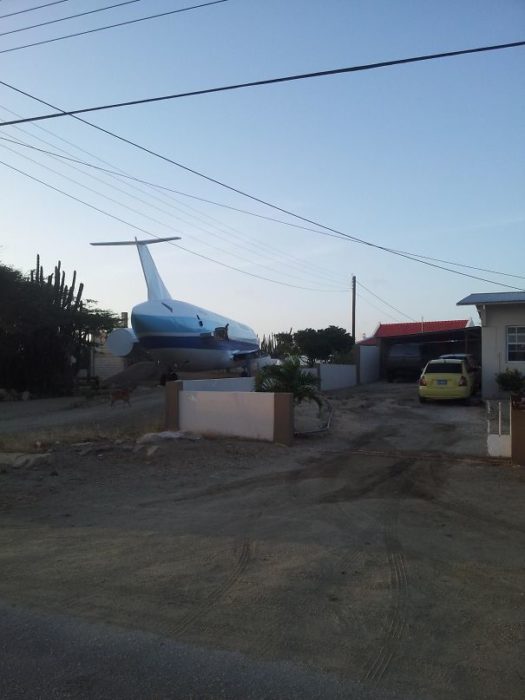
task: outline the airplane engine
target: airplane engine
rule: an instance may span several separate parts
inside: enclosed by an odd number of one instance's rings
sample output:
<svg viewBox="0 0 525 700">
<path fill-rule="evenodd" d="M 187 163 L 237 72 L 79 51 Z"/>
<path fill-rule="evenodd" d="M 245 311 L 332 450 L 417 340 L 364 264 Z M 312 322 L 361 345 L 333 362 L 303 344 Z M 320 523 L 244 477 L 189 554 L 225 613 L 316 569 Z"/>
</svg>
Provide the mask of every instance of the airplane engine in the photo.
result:
<svg viewBox="0 0 525 700">
<path fill-rule="evenodd" d="M 138 340 L 132 328 L 116 328 L 107 336 L 106 345 L 107 349 L 114 355 L 121 357 L 127 356 L 132 351 L 133 347 L 138 341 Z"/>
</svg>

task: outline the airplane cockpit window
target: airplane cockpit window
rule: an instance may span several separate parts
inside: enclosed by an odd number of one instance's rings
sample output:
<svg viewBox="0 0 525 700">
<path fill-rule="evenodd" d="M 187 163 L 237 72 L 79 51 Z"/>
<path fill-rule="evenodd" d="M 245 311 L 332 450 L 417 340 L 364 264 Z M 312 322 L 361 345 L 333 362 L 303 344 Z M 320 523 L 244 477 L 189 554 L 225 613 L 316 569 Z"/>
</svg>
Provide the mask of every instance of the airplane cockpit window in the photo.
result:
<svg viewBox="0 0 525 700">
<path fill-rule="evenodd" d="M 228 331 L 229 324 L 225 324 L 227 325 L 223 327 L 216 327 L 214 331 L 214 337 L 218 339 L 225 340 L 229 340 Z"/>
</svg>

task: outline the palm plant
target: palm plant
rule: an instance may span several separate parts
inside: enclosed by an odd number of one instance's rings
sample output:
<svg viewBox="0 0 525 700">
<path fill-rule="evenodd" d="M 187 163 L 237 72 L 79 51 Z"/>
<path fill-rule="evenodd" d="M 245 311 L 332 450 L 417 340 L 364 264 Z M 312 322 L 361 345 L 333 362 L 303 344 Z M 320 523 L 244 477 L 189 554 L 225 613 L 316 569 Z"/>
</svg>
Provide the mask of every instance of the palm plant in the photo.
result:
<svg viewBox="0 0 525 700">
<path fill-rule="evenodd" d="M 293 393 L 295 403 L 299 404 L 304 400 L 312 400 L 318 405 L 319 409 L 322 407 L 322 400 L 317 387 L 317 379 L 309 373 L 302 370 L 300 366 L 300 358 L 293 356 L 284 359 L 280 365 L 268 365 L 262 368 L 257 374 L 255 380 L 255 390 L 260 392 L 287 393 Z"/>
</svg>

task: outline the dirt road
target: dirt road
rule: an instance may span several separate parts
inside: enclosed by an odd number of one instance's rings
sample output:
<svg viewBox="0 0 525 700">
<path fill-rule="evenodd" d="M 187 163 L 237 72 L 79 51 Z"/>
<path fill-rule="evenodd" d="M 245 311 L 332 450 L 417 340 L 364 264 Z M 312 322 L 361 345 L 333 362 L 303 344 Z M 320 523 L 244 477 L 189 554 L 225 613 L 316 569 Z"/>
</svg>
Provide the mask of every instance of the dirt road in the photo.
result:
<svg viewBox="0 0 525 700">
<path fill-rule="evenodd" d="M 281 697 L 277 689 L 296 687 L 298 697 L 361 697 L 513 699 L 523 698 L 524 618 L 524 470 L 483 459 L 484 421 L 482 407 L 418 405 L 412 385 L 371 385 L 333 398 L 336 411 L 331 435 L 295 441 L 293 448 L 237 441 L 177 441 L 149 453 L 128 442 L 57 448 L 49 462 L 26 469 L 3 468 L 0 480 L 0 615 L 24 615 L 24 621 L 10 621 L 7 648 L 24 654 L 31 617 L 50 639 L 50 626 L 75 622 L 84 641 L 94 629 L 101 645 L 107 632 L 154 636 L 160 658 L 163 646 L 176 644 L 211 657 L 195 661 L 194 688 L 149 697 Z M 236 654 L 234 666 L 265 674 L 272 664 L 292 664 L 273 688 L 255 684 L 248 692 L 241 679 L 225 691 L 202 683 L 217 654 Z M 92 673 L 88 693 L 81 660 L 76 660 L 56 680 L 53 697 L 108 697 L 108 673 Z M 112 687 L 111 697 L 148 697 L 125 690 Z M 294 673 L 314 674 L 310 685 Z"/>
</svg>

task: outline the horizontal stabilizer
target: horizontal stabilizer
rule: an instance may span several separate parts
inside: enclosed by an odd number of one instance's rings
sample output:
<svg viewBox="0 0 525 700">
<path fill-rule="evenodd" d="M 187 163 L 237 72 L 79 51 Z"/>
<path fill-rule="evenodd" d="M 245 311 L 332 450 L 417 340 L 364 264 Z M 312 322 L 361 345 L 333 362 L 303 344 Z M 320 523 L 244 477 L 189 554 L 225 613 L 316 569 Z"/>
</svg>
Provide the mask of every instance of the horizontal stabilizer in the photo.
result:
<svg viewBox="0 0 525 700">
<path fill-rule="evenodd" d="M 160 276 L 153 260 L 147 246 L 156 243 L 167 242 L 176 240 L 180 240 L 180 237 L 164 237 L 145 240 L 141 240 L 106 242 L 92 242 L 91 246 L 124 246 L 131 245 L 136 246 L 141 263 L 148 291 L 148 301 L 156 301 L 169 300 L 171 297 Z"/>
<path fill-rule="evenodd" d="M 122 241 L 106 242 L 93 242 L 89 245 L 96 246 L 113 246 L 136 245 L 148 245 L 175 240 L 181 240 L 181 237 L 162 237 L 164 238 L 159 238 L 143 240 Z"/>
</svg>

